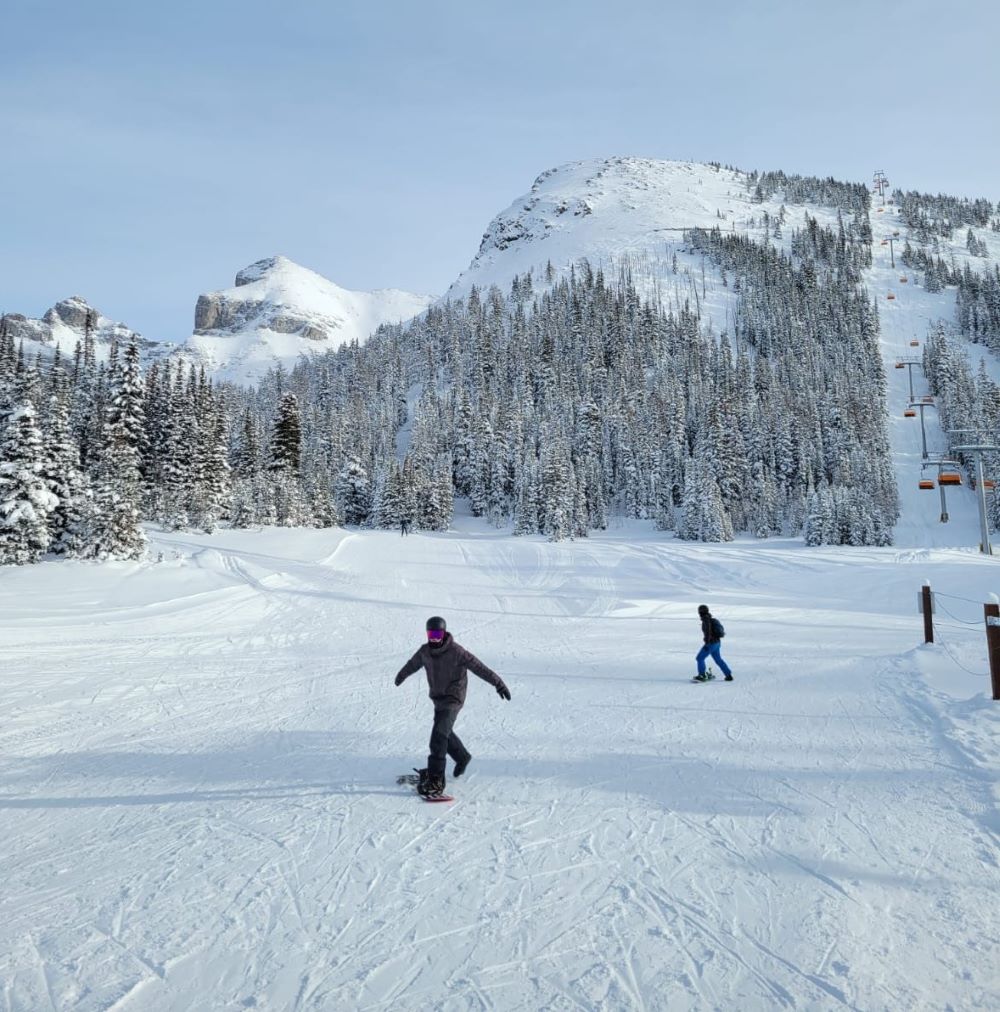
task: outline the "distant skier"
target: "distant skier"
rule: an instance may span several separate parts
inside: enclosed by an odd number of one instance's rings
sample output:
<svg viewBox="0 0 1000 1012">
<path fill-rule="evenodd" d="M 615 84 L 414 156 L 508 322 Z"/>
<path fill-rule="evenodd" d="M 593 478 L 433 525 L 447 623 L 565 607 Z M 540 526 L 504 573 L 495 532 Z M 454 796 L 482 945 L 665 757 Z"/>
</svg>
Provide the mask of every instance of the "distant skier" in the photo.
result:
<svg viewBox="0 0 1000 1012">
<path fill-rule="evenodd" d="M 434 717 L 426 769 L 418 771 L 420 778 L 417 789 L 420 794 L 433 797 L 443 793 L 446 782 L 446 757 L 451 756 L 455 763 L 453 774 L 456 778 L 464 773 L 472 757 L 453 730 L 455 722 L 465 702 L 467 687 L 467 669 L 494 686 L 501 699 L 510 701 L 511 695 L 504 681 L 470 652 L 458 644 L 447 631 L 445 619 L 435 615 L 426 621 L 427 643 L 421 646 L 395 676 L 395 685 L 399 687 L 407 677 L 423 667 L 426 673 L 430 697 L 434 705 Z"/>
<path fill-rule="evenodd" d="M 401 536 L 406 536 L 409 532 L 409 519 L 405 517 L 401 519 L 400 526 Z"/>
<path fill-rule="evenodd" d="M 704 644 L 696 656 L 698 673 L 693 680 L 698 681 L 710 681 L 714 676 L 706 672 L 706 659 L 710 656 L 714 659 L 723 673 L 726 681 L 733 680 L 731 669 L 721 655 L 721 639 L 725 634 L 723 625 L 717 618 L 713 617 L 707 605 L 702 604 L 698 608 L 698 613 L 701 620 L 702 631 Z"/>
</svg>

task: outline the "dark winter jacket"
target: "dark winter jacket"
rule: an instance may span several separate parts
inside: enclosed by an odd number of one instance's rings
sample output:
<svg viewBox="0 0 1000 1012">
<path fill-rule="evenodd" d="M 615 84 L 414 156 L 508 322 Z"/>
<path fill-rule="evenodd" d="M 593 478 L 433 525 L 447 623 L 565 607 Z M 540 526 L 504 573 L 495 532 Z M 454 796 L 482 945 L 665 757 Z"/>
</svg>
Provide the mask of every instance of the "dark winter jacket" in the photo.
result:
<svg viewBox="0 0 1000 1012">
<path fill-rule="evenodd" d="M 721 641 L 715 626 L 716 621 L 710 613 L 706 613 L 702 618 L 702 625 L 703 641 L 707 645 Z"/>
<path fill-rule="evenodd" d="M 454 640 L 449 632 L 440 646 L 427 643 L 421 646 L 400 670 L 395 679 L 397 685 L 422 667 L 425 668 L 430 697 L 437 706 L 464 706 L 467 689 L 467 670 L 471 670 L 478 676 L 497 688 L 506 688 L 502 678 Z"/>
</svg>

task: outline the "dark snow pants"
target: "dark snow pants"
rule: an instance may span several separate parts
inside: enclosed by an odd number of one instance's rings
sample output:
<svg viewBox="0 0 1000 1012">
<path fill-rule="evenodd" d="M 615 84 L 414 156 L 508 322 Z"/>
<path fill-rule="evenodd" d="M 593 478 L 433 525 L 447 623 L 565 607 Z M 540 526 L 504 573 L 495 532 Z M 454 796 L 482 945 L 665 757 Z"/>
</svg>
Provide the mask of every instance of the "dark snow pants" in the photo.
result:
<svg viewBox="0 0 1000 1012">
<path fill-rule="evenodd" d="M 433 725 L 430 740 L 427 767 L 430 776 L 444 777 L 446 770 L 446 759 L 449 755 L 456 763 L 470 756 L 468 751 L 453 730 L 453 726 L 462 707 L 451 707 L 435 708 Z"/>
</svg>

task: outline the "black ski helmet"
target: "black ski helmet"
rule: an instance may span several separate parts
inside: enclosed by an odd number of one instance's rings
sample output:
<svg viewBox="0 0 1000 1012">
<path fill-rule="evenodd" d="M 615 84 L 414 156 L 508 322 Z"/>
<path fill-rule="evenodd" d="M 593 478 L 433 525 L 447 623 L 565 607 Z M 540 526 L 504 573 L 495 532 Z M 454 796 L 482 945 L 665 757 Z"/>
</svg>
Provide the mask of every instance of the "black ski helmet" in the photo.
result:
<svg viewBox="0 0 1000 1012">
<path fill-rule="evenodd" d="M 445 632 L 447 628 L 446 623 L 444 618 L 439 616 L 433 616 L 426 621 L 426 631 L 438 631 Z"/>
<path fill-rule="evenodd" d="M 709 614 L 709 609 L 707 605 L 701 604 L 698 608 L 698 613 L 703 616 Z"/>
</svg>

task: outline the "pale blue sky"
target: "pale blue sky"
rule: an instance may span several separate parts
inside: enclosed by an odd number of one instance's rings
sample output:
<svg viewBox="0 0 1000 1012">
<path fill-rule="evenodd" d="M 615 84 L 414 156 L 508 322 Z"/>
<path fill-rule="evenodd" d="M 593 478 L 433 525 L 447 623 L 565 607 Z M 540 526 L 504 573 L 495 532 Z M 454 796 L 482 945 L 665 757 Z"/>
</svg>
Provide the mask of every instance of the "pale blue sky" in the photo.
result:
<svg viewBox="0 0 1000 1012">
<path fill-rule="evenodd" d="M 75 293 L 152 338 L 178 340 L 190 333 L 197 294 L 230 285 L 238 268 L 279 252 L 352 289 L 395 287 L 439 295 L 467 265 L 489 221 L 551 166 L 583 158 L 617 154 L 701 160 L 866 181 L 877 167 L 902 187 L 1000 199 L 1000 71 L 996 54 L 1000 15 L 994 0 L 836 0 L 592 2 L 405 0 L 328 2 L 231 0 L 4 0 L 0 8 L 0 138 L 0 310 L 40 314 L 57 300 Z"/>
</svg>

